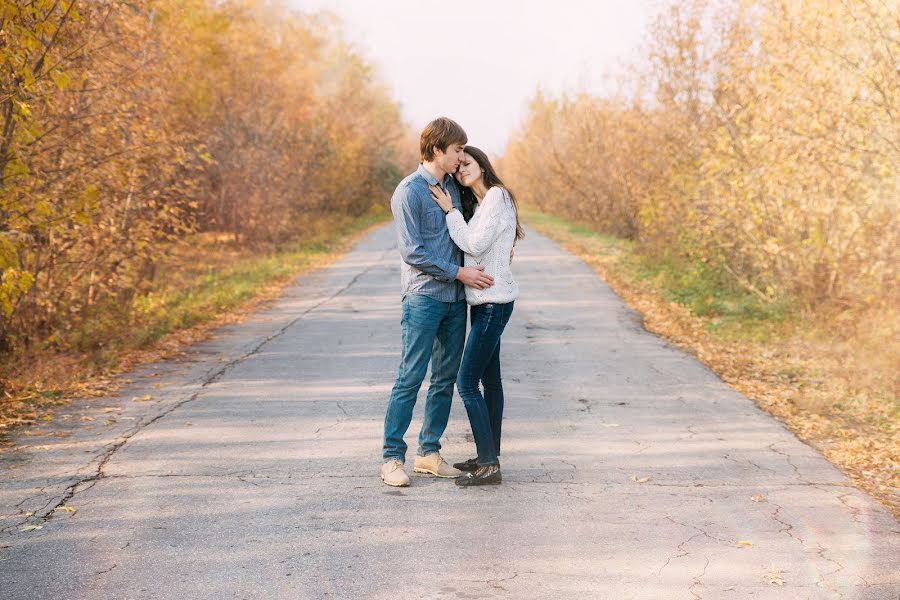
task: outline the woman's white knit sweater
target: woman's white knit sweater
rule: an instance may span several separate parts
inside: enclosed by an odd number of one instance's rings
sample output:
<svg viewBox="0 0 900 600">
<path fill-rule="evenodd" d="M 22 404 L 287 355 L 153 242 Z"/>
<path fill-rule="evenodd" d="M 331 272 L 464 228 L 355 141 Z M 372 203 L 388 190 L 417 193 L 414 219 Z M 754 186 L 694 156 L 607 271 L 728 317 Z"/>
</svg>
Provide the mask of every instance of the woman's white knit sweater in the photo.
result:
<svg viewBox="0 0 900 600">
<path fill-rule="evenodd" d="M 472 218 L 467 224 L 459 210 L 454 210 L 447 214 L 447 224 L 451 238 L 465 254 L 464 263 L 465 267 L 484 266 L 486 274 L 494 278 L 494 285 L 483 290 L 465 286 L 466 302 L 471 305 L 490 303 L 509 303 L 517 298 L 519 289 L 510 269 L 510 253 L 515 241 L 516 225 L 516 217 L 515 208 L 506 190 L 500 187 L 492 187 L 478 204 Z"/>
</svg>

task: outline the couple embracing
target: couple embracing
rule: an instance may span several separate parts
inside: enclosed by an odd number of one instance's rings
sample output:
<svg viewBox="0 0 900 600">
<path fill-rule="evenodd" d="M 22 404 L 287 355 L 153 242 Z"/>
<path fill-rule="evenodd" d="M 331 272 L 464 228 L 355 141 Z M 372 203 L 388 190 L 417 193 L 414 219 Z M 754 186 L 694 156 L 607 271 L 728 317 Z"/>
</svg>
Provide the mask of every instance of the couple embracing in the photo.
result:
<svg viewBox="0 0 900 600">
<path fill-rule="evenodd" d="M 421 165 L 398 185 L 391 202 L 401 256 L 402 316 L 402 347 L 399 371 L 386 409 L 381 480 L 392 486 L 408 486 L 410 481 L 404 469 L 407 446 L 403 438 L 410 424 L 415 402 L 430 362 L 432 371 L 414 467 L 415 472 L 456 479 L 457 486 L 499 484 L 502 479 L 499 462 L 501 429 L 504 400 L 500 364 L 500 338 L 511 315 L 519 290 L 510 270 L 514 243 L 523 236 L 515 198 L 500 180 L 484 152 L 469 145 L 465 131 L 451 119 L 439 118 L 428 124 L 420 136 Z M 448 423 L 454 382 L 466 407 L 478 456 L 449 466 L 440 455 L 440 439 Z M 467 305 L 471 320 L 470 333 L 466 340 Z"/>
</svg>

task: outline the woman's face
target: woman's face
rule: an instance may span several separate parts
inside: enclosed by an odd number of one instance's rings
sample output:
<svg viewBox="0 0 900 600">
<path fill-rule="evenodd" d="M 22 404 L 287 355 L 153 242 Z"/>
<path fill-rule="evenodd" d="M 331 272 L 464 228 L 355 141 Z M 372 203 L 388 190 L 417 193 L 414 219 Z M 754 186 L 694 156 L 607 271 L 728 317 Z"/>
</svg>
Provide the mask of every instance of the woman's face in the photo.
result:
<svg viewBox="0 0 900 600">
<path fill-rule="evenodd" d="M 482 177 L 482 172 L 480 166 L 474 158 L 467 153 L 464 153 L 456 177 L 459 184 L 468 187 L 470 187 Z"/>
</svg>

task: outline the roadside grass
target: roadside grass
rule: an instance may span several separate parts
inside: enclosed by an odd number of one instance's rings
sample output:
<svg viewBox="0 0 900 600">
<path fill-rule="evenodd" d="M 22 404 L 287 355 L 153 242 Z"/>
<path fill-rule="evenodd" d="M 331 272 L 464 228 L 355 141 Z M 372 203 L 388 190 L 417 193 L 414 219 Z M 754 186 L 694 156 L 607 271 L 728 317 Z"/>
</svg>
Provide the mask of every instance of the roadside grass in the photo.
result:
<svg viewBox="0 0 900 600">
<path fill-rule="evenodd" d="M 166 257 L 159 262 L 152 283 L 137 293 L 130 307 L 105 306 L 95 312 L 82 329 L 69 332 L 64 344 L 50 344 L 21 355 L 3 357 L 0 372 L 5 396 L 0 399 L 0 436 L 14 427 L 52 420 L 51 406 L 65 403 L 73 397 L 102 396 L 116 390 L 122 383 L 116 376 L 141 364 L 174 356 L 185 346 L 209 336 L 211 331 L 222 324 L 238 321 L 261 303 L 273 299 L 300 274 L 329 263 L 345 251 L 369 229 L 386 221 L 390 215 L 388 211 L 374 211 L 359 218 L 324 218 L 308 223 L 300 241 L 281 246 L 251 249 L 239 246 L 226 234 L 206 233 L 193 235 L 167 249 Z"/>
<path fill-rule="evenodd" d="M 786 424 L 801 439 L 817 448 L 833 463 L 842 468 L 858 486 L 869 491 L 900 517 L 900 401 L 898 397 L 900 366 L 900 317 L 896 307 L 859 313 L 805 314 L 787 301 L 767 303 L 731 283 L 725 274 L 700 261 L 687 264 L 653 260 L 641 255 L 635 243 L 605 235 L 554 216 L 525 208 L 522 212 L 524 223 L 554 240 L 592 266 L 625 301 L 642 314 L 645 328 L 675 343 L 698 358 L 728 383 Z"/>
</svg>

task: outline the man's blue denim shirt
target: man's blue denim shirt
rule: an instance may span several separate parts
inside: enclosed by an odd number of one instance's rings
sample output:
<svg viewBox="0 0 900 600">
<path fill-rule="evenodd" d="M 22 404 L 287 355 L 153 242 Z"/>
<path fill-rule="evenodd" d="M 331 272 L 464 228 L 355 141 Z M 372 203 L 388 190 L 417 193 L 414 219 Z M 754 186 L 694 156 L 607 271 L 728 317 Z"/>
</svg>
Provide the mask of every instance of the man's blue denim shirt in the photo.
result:
<svg viewBox="0 0 900 600">
<path fill-rule="evenodd" d="M 459 268 L 463 263 L 463 254 L 450 237 L 444 212 L 432 198 L 428 185 L 437 185 L 437 180 L 421 163 L 417 170 L 406 178 L 397 186 L 391 201 L 400 254 L 402 259 L 401 270 L 402 297 L 411 294 L 423 295 L 444 302 L 454 302 L 465 298 L 463 285 L 455 279 Z M 459 190 L 453 177 L 447 174 L 441 184 L 448 191 L 457 210 L 462 210 Z"/>
</svg>

